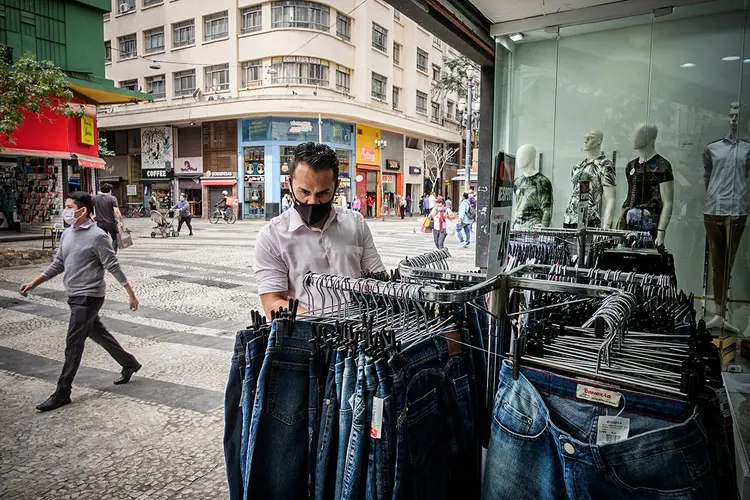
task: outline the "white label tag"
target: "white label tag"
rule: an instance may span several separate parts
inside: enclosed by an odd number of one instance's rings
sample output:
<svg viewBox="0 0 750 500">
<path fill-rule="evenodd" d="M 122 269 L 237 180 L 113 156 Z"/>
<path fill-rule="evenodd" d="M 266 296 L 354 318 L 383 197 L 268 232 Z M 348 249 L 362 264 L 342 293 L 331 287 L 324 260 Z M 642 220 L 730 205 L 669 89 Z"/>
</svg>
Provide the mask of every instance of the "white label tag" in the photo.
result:
<svg viewBox="0 0 750 500">
<path fill-rule="evenodd" d="M 577 385 L 576 396 L 577 398 L 608 405 L 614 407 L 618 407 L 622 397 L 621 393 L 600 388 L 579 384 Z"/>
<path fill-rule="evenodd" d="M 370 432 L 370 436 L 375 439 L 381 439 L 382 431 L 383 402 L 384 400 L 381 398 L 373 397 L 372 416 L 372 422 Z"/>
<path fill-rule="evenodd" d="M 629 433 L 629 419 L 618 417 L 598 416 L 597 437 L 596 445 L 599 445 L 618 442 L 627 438 Z"/>
<path fill-rule="evenodd" d="M 357 394 L 353 393 L 352 394 L 348 401 L 349 405 L 352 410 L 354 409 L 354 406 L 356 395 Z"/>
</svg>

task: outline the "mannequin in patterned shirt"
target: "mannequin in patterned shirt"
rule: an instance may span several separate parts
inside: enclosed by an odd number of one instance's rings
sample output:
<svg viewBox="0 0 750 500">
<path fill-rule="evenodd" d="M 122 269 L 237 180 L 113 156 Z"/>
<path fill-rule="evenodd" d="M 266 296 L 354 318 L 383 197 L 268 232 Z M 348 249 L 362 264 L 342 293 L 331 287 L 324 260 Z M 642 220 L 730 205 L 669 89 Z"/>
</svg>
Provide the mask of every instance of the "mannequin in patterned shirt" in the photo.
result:
<svg viewBox="0 0 750 500">
<path fill-rule="evenodd" d="M 522 174 L 514 181 L 515 207 L 516 214 L 513 225 L 513 229 L 529 229 L 540 226 L 549 227 L 551 223 L 553 200 L 552 184 L 548 178 L 539 172 L 536 161 L 537 152 L 534 146 L 527 144 L 519 148 L 516 155 L 516 164 Z"/>
</svg>

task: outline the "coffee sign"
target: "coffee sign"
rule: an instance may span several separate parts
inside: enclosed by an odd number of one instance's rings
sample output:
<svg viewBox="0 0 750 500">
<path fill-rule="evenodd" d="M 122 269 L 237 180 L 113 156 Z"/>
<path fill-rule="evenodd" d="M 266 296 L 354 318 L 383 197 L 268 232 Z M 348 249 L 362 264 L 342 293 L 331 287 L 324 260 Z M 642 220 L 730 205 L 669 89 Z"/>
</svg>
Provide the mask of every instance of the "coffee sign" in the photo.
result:
<svg viewBox="0 0 750 500">
<path fill-rule="evenodd" d="M 165 169 L 142 169 L 142 175 L 144 179 L 155 179 L 157 180 L 162 179 L 167 180 L 173 178 L 173 171 L 169 171 Z"/>
</svg>

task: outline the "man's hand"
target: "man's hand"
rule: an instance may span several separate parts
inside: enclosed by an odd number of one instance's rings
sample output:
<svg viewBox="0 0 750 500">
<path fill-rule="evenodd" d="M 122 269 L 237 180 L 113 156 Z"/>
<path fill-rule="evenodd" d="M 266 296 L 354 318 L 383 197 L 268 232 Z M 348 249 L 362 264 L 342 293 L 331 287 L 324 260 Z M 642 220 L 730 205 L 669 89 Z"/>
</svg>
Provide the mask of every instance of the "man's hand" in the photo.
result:
<svg viewBox="0 0 750 500">
<path fill-rule="evenodd" d="M 34 289 L 35 285 L 32 283 L 26 283 L 21 285 L 19 289 L 19 293 L 24 297 L 26 297 L 30 291 Z"/>
<path fill-rule="evenodd" d="M 139 302 L 135 295 L 131 294 L 129 297 L 129 306 L 131 311 L 137 311 L 139 307 Z"/>
<path fill-rule="evenodd" d="M 664 245 L 665 235 L 665 231 L 660 230 L 657 232 L 657 236 L 655 240 L 655 244 L 657 247 L 660 246 Z"/>
</svg>

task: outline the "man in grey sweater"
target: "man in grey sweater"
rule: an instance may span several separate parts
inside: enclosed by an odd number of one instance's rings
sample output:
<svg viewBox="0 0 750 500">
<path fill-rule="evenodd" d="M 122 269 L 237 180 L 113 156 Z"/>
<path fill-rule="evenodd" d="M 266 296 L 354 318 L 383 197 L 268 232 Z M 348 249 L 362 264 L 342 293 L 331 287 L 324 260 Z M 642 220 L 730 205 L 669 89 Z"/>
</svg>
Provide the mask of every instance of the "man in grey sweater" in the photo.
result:
<svg viewBox="0 0 750 500">
<path fill-rule="evenodd" d="M 121 377 L 113 383 L 118 385 L 128 383 L 133 374 L 142 367 L 131 353 L 126 352 L 102 323 L 98 314 L 105 300 L 104 270 L 109 271 L 128 292 L 130 310 L 136 311 L 139 304 L 133 290 L 122 271 L 112 246 L 110 237 L 92 221 L 93 208 L 91 196 L 87 193 L 75 192 L 66 201 L 62 219 L 71 226 L 62 233 L 58 250 L 52 263 L 32 282 L 21 285 L 19 292 L 24 296 L 41 284 L 64 272 L 63 282 L 68 296 L 68 302 L 71 312 L 66 341 L 65 360 L 55 393 L 36 408 L 41 411 L 53 410 L 71 402 L 70 396 L 73 380 L 81 362 L 85 341 L 88 336 L 105 349 L 122 367 Z"/>
</svg>

